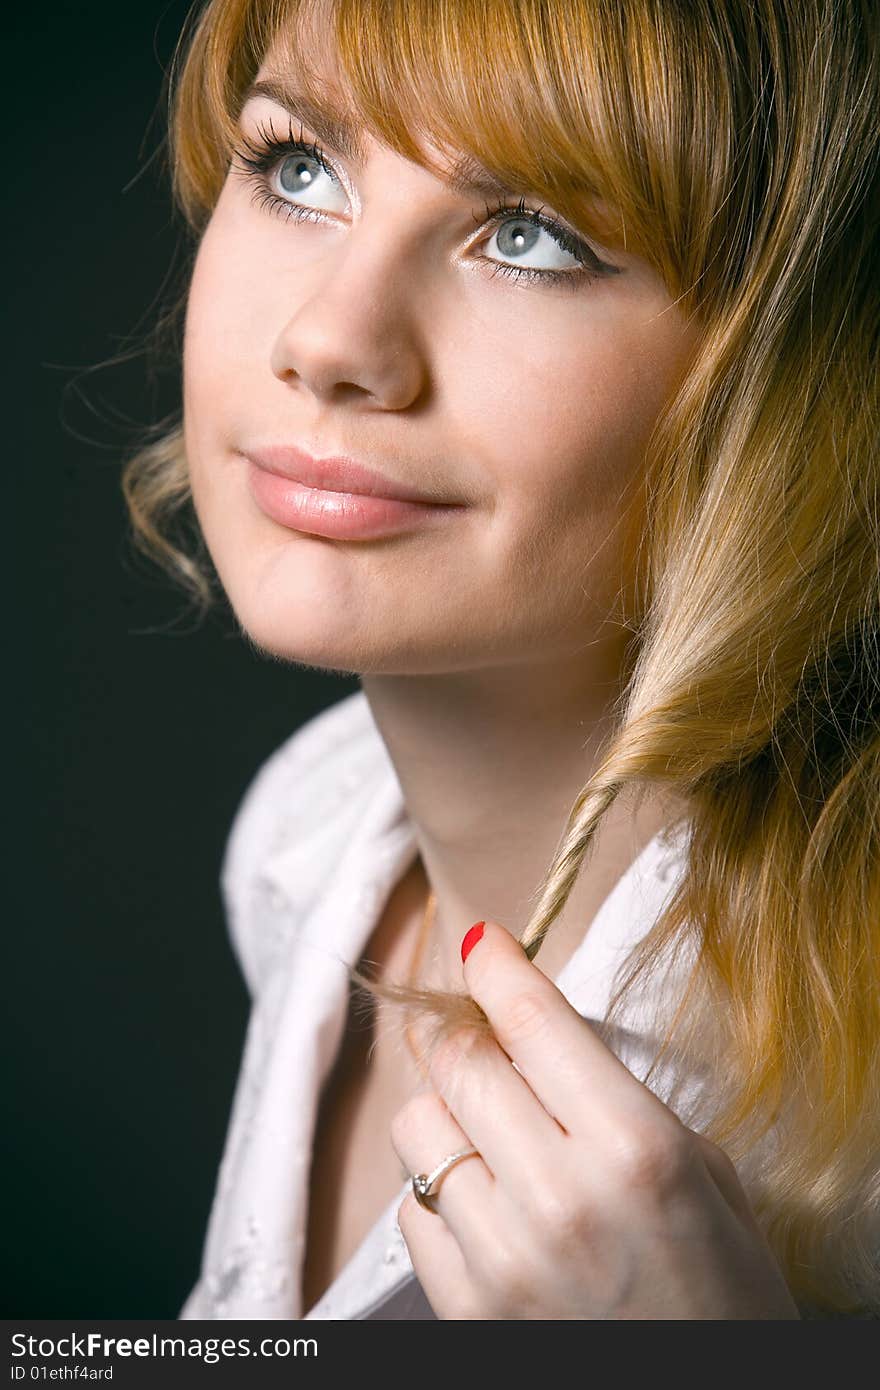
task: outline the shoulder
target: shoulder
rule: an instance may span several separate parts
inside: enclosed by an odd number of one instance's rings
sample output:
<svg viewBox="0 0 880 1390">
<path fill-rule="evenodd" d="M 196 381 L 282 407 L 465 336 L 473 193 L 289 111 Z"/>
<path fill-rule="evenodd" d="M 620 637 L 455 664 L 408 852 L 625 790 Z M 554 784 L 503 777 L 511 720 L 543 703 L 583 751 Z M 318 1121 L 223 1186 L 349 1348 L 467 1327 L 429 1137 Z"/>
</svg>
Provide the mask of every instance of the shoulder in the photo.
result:
<svg viewBox="0 0 880 1390">
<path fill-rule="evenodd" d="M 348 810 L 358 807 L 359 793 L 368 792 L 388 764 L 387 753 L 363 690 L 358 690 L 307 720 L 262 761 L 243 791 L 228 833 L 219 875 L 231 942 L 251 993 L 255 994 L 264 973 L 262 966 L 272 912 L 271 865 L 319 835 L 325 841 L 343 832 Z M 303 902 L 307 896 L 309 872 L 317 878 L 322 855 L 303 855 Z"/>
</svg>

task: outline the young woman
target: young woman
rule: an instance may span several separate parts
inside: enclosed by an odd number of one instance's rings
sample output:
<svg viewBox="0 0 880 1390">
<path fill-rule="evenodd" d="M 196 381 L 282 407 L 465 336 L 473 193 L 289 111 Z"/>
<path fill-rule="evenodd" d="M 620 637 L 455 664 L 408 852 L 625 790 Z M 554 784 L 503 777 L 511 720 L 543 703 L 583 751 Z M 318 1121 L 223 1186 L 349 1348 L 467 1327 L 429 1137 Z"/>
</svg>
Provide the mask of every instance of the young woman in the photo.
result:
<svg viewBox="0 0 880 1390">
<path fill-rule="evenodd" d="M 875 1317 L 880 1309 L 880 766 L 878 622 L 878 15 L 860 0 L 336 0 L 211 0 L 194 11 L 174 74 L 170 138 L 175 195 L 195 235 L 186 299 L 181 420 L 127 462 L 124 484 L 135 536 L 206 604 L 220 586 L 247 641 L 274 660 L 359 674 L 362 689 L 293 734 L 256 775 L 232 828 L 223 874 L 232 933 L 255 1003 L 200 1276 L 182 1317 L 699 1318 Z M 199 546 L 186 550 L 174 525 L 195 517 Z"/>
</svg>

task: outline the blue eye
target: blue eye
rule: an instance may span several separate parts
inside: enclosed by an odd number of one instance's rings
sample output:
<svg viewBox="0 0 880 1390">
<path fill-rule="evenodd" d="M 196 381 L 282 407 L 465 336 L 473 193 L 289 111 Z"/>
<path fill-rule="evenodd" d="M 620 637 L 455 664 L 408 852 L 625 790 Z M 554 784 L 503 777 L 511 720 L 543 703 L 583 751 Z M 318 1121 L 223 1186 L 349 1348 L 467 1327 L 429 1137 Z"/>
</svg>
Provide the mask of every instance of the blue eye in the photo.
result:
<svg viewBox="0 0 880 1390">
<path fill-rule="evenodd" d="M 345 201 L 344 186 L 318 144 L 294 137 L 292 126 L 288 138 L 278 138 L 270 124 L 269 129 L 259 125 L 259 144 L 243 137 L 243 148 L 234 150 L 245 178 L 254 181 L 254 202 L 276 214 L 298 221 L 320 221 L 323 213 L 343 212 Z M 494 242 L 500 259 L 491 254 L 480 257 L 492 266 L 492 275 L 501 274 L 521 280 L 572 287 L 608 274 L 619 273 L 617 268 L 601 261 L 586 243 L 552 217 L 526 207 L 522 197 L 517 205 L 486 206 L 486 221 L 495 228 L 486 245 Z M 504 263 L 521 261 L 527 255 L 531 264 Z M 333 206 L 334 198 L 342 201 L 340 206 Z"/>
<path fill-rule="evenodd" d="M 562 248 L 560 242 L 551 236 L 548 230 L 536 224 L 533 219 L 522 216 L 516 217 L 504 217 L 491 240 L 495 240 L 501 256 L 506 259 L 515 259 L 536 254 L 535 249 L 537 244 L 537 255 L 546 261 L 548 254 L 553 255 L 548 242 L 563 252 L 576 267 L 579 263 L 576 257 Z M 537 268 L 555 268 L 546 266 Z M 545 244 L 541 246 L 542 237 Z"/>
<path fill-rule="evenodd" d="M 614 272 L 616 268 L 604 265 L 587 245 L 556 220 L 526 207 L 522 197 L 515 207 L 502 204 L 486 209 L 487 220 L 497 228 L 487 244 L 495 242 L 501 256 L 509 260 L 518 260 L 525 255 L 532 257 L 532 265 L 506 265 L 490 256 L 486 258 L 493 261 L 496 273 L 558 283 L 586 278 L 595 279 L 607 271 Z M 569 265 L 553 265 L 553 255 L 568 257 Z"/>
<path fill-rule="evenodd" d="M 277 178 L 281 192 L 301 202 L 310 197 L 326 200 L 334 190 L 344 196 L 344 191 L 335 175 L 318 153 L 311 150 L 304 149 L 282 157 L 278 165 Z M 322 210 L 342 212 L 343 208 L 326 208 Z"/>
<path fill-rule="evenodd" d="M 295 220 L 320 220 L 308 213 L 343 212 L 345 196 L 341 181 L 317 144 L 293 137 L 292 129 L 289 138 L 278 138 L 270 122 L 268 131 L 262 124 L 258 127 L 259 143 L 243 138 L 243 148 L 234 151 L 246 179 L 255 181 L 254 199 L 258 204 Z M 343 205 L 336 207 L 323 205 L 333 195 L 341 195 Z M 309 199 L 321 201 L 322 206 L 307 206 Z M 279 197 L 275 187 L 277 178 L 279 191 L 287 196 Z"/>
</svg>

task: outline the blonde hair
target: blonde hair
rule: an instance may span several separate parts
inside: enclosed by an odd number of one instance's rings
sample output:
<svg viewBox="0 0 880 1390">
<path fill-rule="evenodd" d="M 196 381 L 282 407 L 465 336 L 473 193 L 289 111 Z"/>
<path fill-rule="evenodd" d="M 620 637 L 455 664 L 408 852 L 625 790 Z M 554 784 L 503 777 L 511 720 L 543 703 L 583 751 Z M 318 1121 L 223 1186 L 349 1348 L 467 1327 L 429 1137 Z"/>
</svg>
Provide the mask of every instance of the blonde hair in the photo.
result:
<svg viewBox="0 0 880 1390">
<path fill-rule="evenodd" d="M 334 54 L 356 119 L 403 156 L 425 164 L 414 135 L 474 156 L 510 184 L 530 191 L 587 232 L 640 253 L 663 278 L 677 304 L 706 329 L 692 365 L 658 420 L 646 458 L 647 518 L 639 549 L 638 649 L 601 763 L 578 797 L 520 939 L 531 959 L 566 903 L 606 812 L 622 790 L 664 783 L 693 808 L 684 873 L 668 906 L 632 956 L 608 1014 L 609 1021 L 668 949 L 689 944 L 694 960 L 680 1006 L 664 1021 L 658 1056 L 711 1055 L 726 1084 L 715 1091 L 701 1128 L 739 1162 L 771 1131 L 779 1136 L 749 1194 L 795 1297 L 827 1313 L 880 1312 L 880 607 L 878 460 L 878 11 L 864 0 L 579 0 L 332 0 L 327 9 Z M 175 200 L 198 236 L 225 181 L 240 99 L 276 36 L 295 34 L 298 0 L 211 0 L 187 25 L 170 79 L 169 145 Z M 123 483 L 136 540 L 207 606 L 212 580 L 168 535 L 191 504 L 180 427 L 145 445 L 126 464 Z M 463 1024 L 485 1030 L 489 1023 L 470 997 L 373 982 L 353 971 L 360 984 L 435 1021 L 434 1041 Z M 613 225 L 596 226 L 597 197 L 614 212 Z"/>
</svg>

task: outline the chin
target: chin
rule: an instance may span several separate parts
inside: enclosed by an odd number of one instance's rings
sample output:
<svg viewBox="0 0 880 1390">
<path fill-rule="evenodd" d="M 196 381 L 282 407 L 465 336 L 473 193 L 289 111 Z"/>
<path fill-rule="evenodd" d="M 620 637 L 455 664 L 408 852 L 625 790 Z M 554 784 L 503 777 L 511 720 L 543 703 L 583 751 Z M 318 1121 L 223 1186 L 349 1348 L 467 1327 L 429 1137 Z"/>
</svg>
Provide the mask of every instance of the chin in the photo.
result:
<svg viewBox="0 0 880 1390">
<path fill-rule="evenodd" d="M 388 631 L 358 626 L 343 609 L 332 615 L 335 621 L 328 623 L 326 606 L 319 620 L 317 614 L 309 615 L 296 598 L 282 605 L 261 603 L 254 600 L 236 602 L 227 594 L 241 637 L 259 656 L 270 661 L 343 676 L 385 675 L 394 676 L 438 675 L 470 668 L 470 664 L 434 643 L 422 641 L 406 641 L 398 626 L 392 622 Z"/>
<path fill-rule="evenodd" d="M 297 665 L 329 673 L 356 675 L 363 669 L 364 654 L 360 644 L 354 641 L 331 641 L 326 633 L 303 632 L 302 625 L 292 620 L 273 622 L 263 614 L 259 617 L 243 614 L 240 607 L 233 607 L 241 636 L 258 655 L 271 661 L 287 665 Z"/>
<path fill-rule="evenodd" d="M 260 656 L 273 662 L 300 666 L 332 674 L 355 675 L 377 670 L 404 673 L 409 668 L 392 633 L 390 642 L 375 634 L 376 640 L 353 620 L 352 614 L 325 601 L 319 605 L 299 594 L 262 596 L 253 590 L 243 596 L 227 589 L 226 593 L 242 639 Z"/>
<path fill-rule="evenodd" d="M 304 534 L 286 535 L 263 519 L 250 517 L 246 510 L 201 508 L 202 531 L 240 635 L 261 657 L 284 664 L 299 665 L 330 673 L 408 675 L 441 673 L 461 668 L 461 621 L 450 617 L 448 641 L 431 605 L 401 603 L 399 575 L 370 564 L 361 570 L 346 559 L 341 563 L 333 542 Z"/>
</svg>

